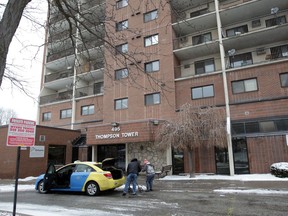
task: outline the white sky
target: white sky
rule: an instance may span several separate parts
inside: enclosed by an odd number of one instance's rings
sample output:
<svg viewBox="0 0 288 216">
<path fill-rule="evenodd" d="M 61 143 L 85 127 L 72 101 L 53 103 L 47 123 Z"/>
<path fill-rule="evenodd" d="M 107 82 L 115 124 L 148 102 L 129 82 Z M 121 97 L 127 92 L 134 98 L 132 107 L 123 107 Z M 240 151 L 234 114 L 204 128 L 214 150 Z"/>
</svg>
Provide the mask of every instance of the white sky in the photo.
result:
<svg viewBox="0 0 288 216">
<path fill-rule="evenodd" d="M 37 102 L 40 91 L 40 86 L 43 52 L 43 48 L 38 49 L 44 42 L 44 28 L 41 28 L 22 17 L 21 23 L 11 44 L 9 50 L 7 62 L 17 67 L 12 69 L 19 76 L 17 77 L 28 82 L 27 90 L 33 98 L 31 98 L 18 90 L 15 86 L 12 86 L 9 80 L 4 79 L 0 91 L 0 99 L 1 97 L 0 107 L 12 109 L 17 113 L 17 118 L 36 120 L 38 103 Z M 34 7 L 38 9 L 30 10 L 33 17 L 37 17 L 37 21 L 43 23 L 45 22 L 47 15 L 45 9 L 40 9 L 40 5 L 46 7 L 46 1 L 40 0 L 33 0 L 28 7 Z M 3 8 L 0 8 L 0 19 L 2 16 Z M 0 3 L 6 3 L 8 0 L 0 0 Z"/>
<path fill-rule="evenodd" d="M 95 210 L 93 209 L 85 209 L 75 208 L 67 209 L 60 206 L 44 206 L 27 203 L 17 203 L 16 213 L 26 214 L 34 216 L 51 216 L 49 215 L 58 216 L 77 216 L 81 215 L 90 216 L 101 216 L 128 215 L 126 214 L 121 214 L 121 210 L 118 208 L 114 211 L 110 208 L 111 212 Z M 167 176 L 163 178 L 159 179 L 160 181 L 171 180 L 177 181 L 186 180 L 222 180 L 255 181 L 284 181 L 288 182 L 288 178 L 278 178 L 270 174 L 249 174 L 245 175 L 236 175 L 232 176 L 216 175 L 196 175 L 196 177 L 191 179 L 189 176 Z M 242 188 L 231 189 L 231 187 L 226 188 L 222 187 L 213 191 L 216 193 L 219 193 L 219 196 L 223 196 L 230 193 L 253 194 L 265 195 L 269 194 L 273 194 L 288 195 L 288 190 L 279 190 L 257 189 L 248 189 Z M 37 177 L 28 177 L 24 179 L 19 179 L 20 184 L 18 186 L 18 191 L 34 191 L 34 184 L 27 184 L 33 180 Z M 12 214 L 6 212 L 11 212 L 13 209 L 13 202 L 6 203 L 0 202 L 0 216 L 11 216 Z M 9 192 L 14 192 L 14 184 L 9 184 L 4 185 L 0 183 L 0 193 Z M 178 193 L 185 192 L 185 188 L 182 190 L 172 191 Z M 116 190 L 122 191 L 124 187 L 116 188 Z M 122 209 L 124 212 L 128 209 Z M 43 212 L 43 208 L 45 208 L 45 212 Z M 140 185 L 144 188 L 146 186 Z M 164 191 L 171 190 L 168 189 Z"/>
</svg>

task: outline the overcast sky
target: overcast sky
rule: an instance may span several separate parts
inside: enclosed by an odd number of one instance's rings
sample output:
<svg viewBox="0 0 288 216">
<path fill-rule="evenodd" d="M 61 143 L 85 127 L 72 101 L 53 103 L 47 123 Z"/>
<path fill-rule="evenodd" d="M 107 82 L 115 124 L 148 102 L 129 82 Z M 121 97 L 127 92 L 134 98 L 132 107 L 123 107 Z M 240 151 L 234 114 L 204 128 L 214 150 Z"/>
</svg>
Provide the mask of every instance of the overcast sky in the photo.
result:
<svg viewBox="0 0 288 216">
<path fill-rule="evenodd" d="M 42 65 L 43 51 L 44 36 L 44 28 L 39 26 L 25 18 L 23 16 L 20 25 L 10 46 L 7 62 L 9 69 L 13 64 L 12 70 L 17 74 L 18 78 L 27 82 L 26 90 L 29 92 L 30 97 L 19 91 L 19 89 L 11 84 L 9 80 L 4 79 L 0 90 L 0 99 L 1 97 L 0 107 L 12 109 L 17 113 L 17 118 L 20 118 L 32 120 L 36 120 L 37 116 L 38 98 L 40 91 L 40 85 Z M 45 7 L 46 5 L 46 1 L 40 0 L 33 0 L 29 5 L 29 13 L 26 12 L 27 15 L 35 17 L 37 21 L 43 24 L 46 20 L 47 14 Z M 2 18 L 3 8 L 0 8 L 0 18 Z M 6 3 L 8 0 L 0 0 L 0 3 Z"/>
</svg>

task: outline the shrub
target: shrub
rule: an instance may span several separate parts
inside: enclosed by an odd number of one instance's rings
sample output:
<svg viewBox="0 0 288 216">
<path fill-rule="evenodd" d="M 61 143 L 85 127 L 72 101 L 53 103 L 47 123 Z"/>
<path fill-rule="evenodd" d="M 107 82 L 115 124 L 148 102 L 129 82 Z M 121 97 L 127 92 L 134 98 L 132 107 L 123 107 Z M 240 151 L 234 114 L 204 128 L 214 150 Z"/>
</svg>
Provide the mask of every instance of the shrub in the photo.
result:
<svg viewBox="0 0 288 216">
<path fill-rule="evenodd" d="M 271 174 L 277 177 L 284 178 L 288 177 L 288 163 L 286 162 L 278 162 L 280 163 L 275 163 L 270 166 L 270 170 Z"/>
</svg>

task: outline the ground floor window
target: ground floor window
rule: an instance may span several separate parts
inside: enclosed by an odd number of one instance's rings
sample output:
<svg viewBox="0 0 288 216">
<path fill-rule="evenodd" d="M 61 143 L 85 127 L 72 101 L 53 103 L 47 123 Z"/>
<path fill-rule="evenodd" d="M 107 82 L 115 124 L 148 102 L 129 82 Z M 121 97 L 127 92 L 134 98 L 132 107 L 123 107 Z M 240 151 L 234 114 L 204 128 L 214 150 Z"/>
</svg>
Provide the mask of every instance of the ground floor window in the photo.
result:
<svg viewBox="0 0 288 216">
<path fill-rule="evenodd" d="M 64 165 L 66 161 L 66 146 L 64 145 L 50 145 L 48 149 L 48 164 L 60 165 Z"/>
<path fill-rule="evenodd" d="M 98 145 L 97 148 L 97 161 L 101 162 L 102 161 L 107 158 L 115 158 L 116 160 L 116 164 L 114 165 L 118 168 L 122 168 L 120 169 L 124 170 L 126 169 L 125 160 L 125 150 L 126 152 L 125 144 L 118 144 L 114 145 Z"/>
</svg>

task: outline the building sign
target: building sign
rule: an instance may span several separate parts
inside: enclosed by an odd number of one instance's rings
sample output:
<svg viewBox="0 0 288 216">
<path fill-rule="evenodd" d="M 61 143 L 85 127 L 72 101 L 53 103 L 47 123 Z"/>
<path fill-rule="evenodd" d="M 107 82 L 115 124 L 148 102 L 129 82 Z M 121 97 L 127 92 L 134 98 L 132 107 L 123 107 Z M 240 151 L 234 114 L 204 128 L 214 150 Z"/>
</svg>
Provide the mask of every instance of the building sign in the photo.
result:
<svg viewBox="0 0 288 216">
<path fill-rule="evenodd" d="M 30 147 L 30 152 L 29 157 L 32 158 L 42 158 L 44 157 L 44 153 L 45 147 L 43 146 L 34 146 Z"/>
<path fill-rule="evenodd" d="M 137 132 L 124 132 L 120 133 L 113 133 L 103 134 L 95 135 L 95 138 L 98 139 L 113 139 L 122 138 L 137 137 L 139 136 L 139 133 Z"/>
<path fill-rule="evenodd" d="M 25 146 L 27 147 L 34 146 L 35 142 L 36 125 L 35 121 L 20 119 L 15 118 L 11 118 L 10 121 L 8 129 L 7 142 L 7 146 Z"/>
</svg>

